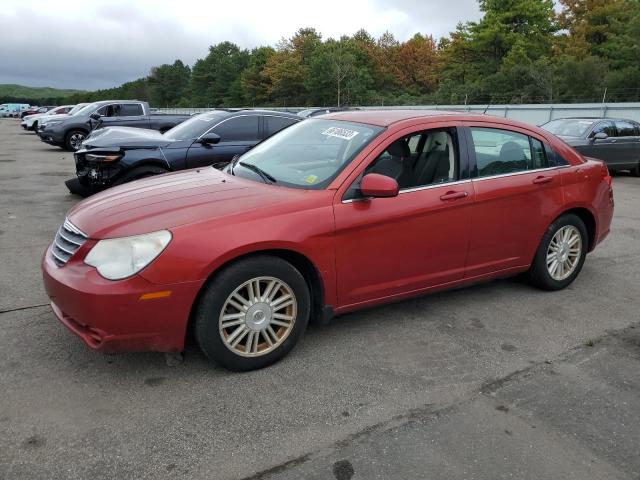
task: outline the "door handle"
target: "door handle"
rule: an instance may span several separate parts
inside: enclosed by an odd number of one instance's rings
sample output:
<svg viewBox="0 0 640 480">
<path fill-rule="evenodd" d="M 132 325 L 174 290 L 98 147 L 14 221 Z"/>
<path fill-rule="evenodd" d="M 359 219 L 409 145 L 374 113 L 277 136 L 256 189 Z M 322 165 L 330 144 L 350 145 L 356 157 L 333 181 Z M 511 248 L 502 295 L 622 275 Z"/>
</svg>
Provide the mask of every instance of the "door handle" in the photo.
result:
<svg viewBox="0 0 640 480">
<path fill-rule="evenodd" d="M 549 183 L 553 181 L 553 177 L 547 176 L 540 176 L 536 178 L 533 181 L 534 184 L 544 184 Z"/>
<path fill-rule="evenodd" d="M 440 196 L 441 201 L 446 201 L 455 200 L 467 197 L 468 196 L 468 192 L 464 191 L 451 191 L 444 194 Z"/>
</svg>

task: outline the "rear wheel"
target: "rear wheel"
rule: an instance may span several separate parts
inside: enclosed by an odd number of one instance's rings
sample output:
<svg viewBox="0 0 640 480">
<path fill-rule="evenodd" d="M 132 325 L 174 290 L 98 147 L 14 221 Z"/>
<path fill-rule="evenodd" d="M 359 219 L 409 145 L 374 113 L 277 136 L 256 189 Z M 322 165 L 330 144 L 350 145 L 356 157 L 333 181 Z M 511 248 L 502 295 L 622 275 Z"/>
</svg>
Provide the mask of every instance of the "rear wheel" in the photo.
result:
<svg viewBox="0 0 640 480">
<path fill-rule="evenodd" d="M 564 288 L 575 280 L 583 265 L 588 247 L 588 233 L 583 221 L 577 216 L 573 214 L 565 214 L 558 218 L 550 225 L 541 242 L 529 272 L 529 278 L 534 285 L 545 290 L 559 290 Z"/>
<path fill-rule="evenodd" d="M 69 151 L 76 151 L 81 148 L 82 143 L 88 134 L 82 130 L 70 130 L 65 137 L 65 148 Z"/>
<path fill-rule="evenodd" d="M 632 175 L 636 177 L 640 177 L 640 161 L 639 161 L 635 168 L 631 169 L 630 171 Z"/>
<path fill-rule="evenodd" d="M 227 369 L 238 371 L 245 371 L 265 367 L 277 361 L 289 353 L 301 337 L 308 324 L 310 309 L 310 296 L 308 287 L 301 273 L 284 259 L 268 256 L 257 256 L 241 260 L 224 269 L 206 285 L 195 310 L 195 332 L 196 340 L 206 356 Z"/>
</svg>

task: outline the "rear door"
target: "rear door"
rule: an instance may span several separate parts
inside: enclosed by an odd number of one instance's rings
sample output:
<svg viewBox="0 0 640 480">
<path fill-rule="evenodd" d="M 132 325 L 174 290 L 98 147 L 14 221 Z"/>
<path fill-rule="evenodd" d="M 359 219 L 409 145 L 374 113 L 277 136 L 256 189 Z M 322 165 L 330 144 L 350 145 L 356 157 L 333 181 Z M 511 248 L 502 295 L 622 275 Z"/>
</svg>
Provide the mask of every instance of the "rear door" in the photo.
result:
<svg viewBox="0 0 640 480">
<path fill-rule="evenodd" d="M 636 124 L 630 121 L 618 120 L 615 121 L 616 133 L 616 142 L 621 156 L 617 160 L 621 163 L 614 165 L 617 166 L 631 168 L 635 168 L 640 160 L 640 132 L 639 132 Z"/>
<path fill-rule="evenodd" d="M 526 130 L 497 124 L 468 122 L 466 130 L 469 148 L 475 202 L 472 215 L 472 228 L 465 276 L 469 278 L 528 265 L 531 261 L 544 232 L 553 219 L 552 217 L 563 200 L 561 182 L 557 168 L 549 163 L 543 138 L 538 138 Z"/>
<path fill-rule="evenodd" d="M 235 155 L 244 153 L 260 141 L 260 115 L 248 114 L 250 115 L 240 115 L 224 120 L 209 130 L 221 137 L 218 144 L 202 144 L 197 141 L 192 144 L 187 153 L 187 168 L 213 165 L 220 168 L 229 163 Z"/>
</svg>

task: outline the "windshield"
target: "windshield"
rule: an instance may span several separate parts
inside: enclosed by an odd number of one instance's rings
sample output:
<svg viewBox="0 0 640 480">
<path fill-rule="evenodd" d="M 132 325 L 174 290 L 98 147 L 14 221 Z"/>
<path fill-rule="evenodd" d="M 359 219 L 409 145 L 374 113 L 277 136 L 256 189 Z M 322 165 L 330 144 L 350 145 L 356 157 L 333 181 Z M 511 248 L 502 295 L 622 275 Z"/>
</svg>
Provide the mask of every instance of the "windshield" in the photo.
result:
<svg viewBox="0 0 640 480">
<path fill-rule="evenodd" d="M 195 139 L 199 137 L 225 117 L 225 114 L 220 112 L 207 112 L 190 118 L 181 123 L 164 133 L 164 136 L 172 140 L 184 140 Z"/>
<path fill-rule="evenodd" d="M 69 115 L 73 115 L 77 113 L 81 110 L 86 106 L 90 104 L 84 103 L 80 103 L 82 104 L 78 104 L 71 109 L 68 113 Z"/>
<path fill-rule="evenodd" d="M 558 120 L 553 120 L 540 127 L 556 135 L 570 137 L 584 137 L 588 131 L 595 122 L 595 120 L 564 119 L 563 119 Z"/>
<path fill-rule="evenodd" d="M 94 103 L 87 104 L 83 107 L 74 113 L 77 114 L 84 115 L 88 115 L 92 113 L 96 110 L 101 106 L 98 102 L 94 102 Z"/>
<path fill-rule="evenodd" d="M 259 179 L 265 177 L 256 172 L 256 167 L 273 180 L 275 184 L 307 189 L 318 189 L 326 187 L 353 158 L 384 129 L 382 127 L 342 121 L 314 119 L 308 119 L 289 127 L 264 141 L 242 156 L 239 162 L 233 167 L 233 173 L 246 178 Z"/>
</svg>

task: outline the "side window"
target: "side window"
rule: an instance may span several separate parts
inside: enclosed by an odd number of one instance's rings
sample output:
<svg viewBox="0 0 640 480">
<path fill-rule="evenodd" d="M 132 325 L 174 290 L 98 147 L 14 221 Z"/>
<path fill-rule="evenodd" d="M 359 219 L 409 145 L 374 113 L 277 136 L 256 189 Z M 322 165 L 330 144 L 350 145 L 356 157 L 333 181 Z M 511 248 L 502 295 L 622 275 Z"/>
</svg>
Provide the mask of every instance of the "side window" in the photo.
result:
<svg viewBox="0 0 640 480">
<path fill-rule="evenodd" d="M 143 114 L 142 106 L 139 104 L 122 104 L 118 105 L 119 109 L 118 116 L 142 116 Z"/>
<path fill-rule="evenodd" d="M 366 168 L 364 173 L 376 173 L 388 176 L 397 180 L 400 190 L 445 183 L 456 180 L 458 176 L 458 151 L 456 141 L 455 130 L 442 130 L 424 131 L 396 140 Z"/>
<path fill-rule="evenodd" d="M 630 122 L 624 121 L 616 121 L 615 124 L 617 132 L 617 137 L 623 137 L 636 136 L 636 126 Z"/>
<path fill-rule="evenodd" d="M 107 105 L 100 107 L 97 111 L 98 114 L 105 117 L 112 117 L 117 116 L 118 109 L 119 105 Z"/>
<path fill-rule="evenodd" d="M 595 126 L 590 136 L 591 137 L 595 136 L 595 134 L 602 132 L 606 133 L 610 137 L 615 137 L 616 133 L 613 122 L 605 121 L 606 122 L 601 122 Z"/>
<path fill-rule="evenodd" d="M 544 146 L 549 165 L 552 166 L 564 166 L 569 165 L 569 162 L 563 157 L 549 146 L 549 145 L 545 143 Z"/>
<path fill-rule="evenodd" d="M 532 163 L 531 168 L 536 169 L 545 168 L 549 166 L 545 152 L 545 148 L 542 142 L 534 138 L 531 138 L 532 158 Z"/>
<path fill-rule="evenodd" d="M 259 116 L 249 115 L 251 116 L 239 116 L 226 121 L 214 128 L 213 132 L 217 134 L 221 137 L 221 142 L 236 141 L 257 141 L 259 138 L 258 132 L 259 128 Z"/>
<path fill-rule="evenodd" d="M 268 137 L 289 126 L 298 121 L 292 118 L 273 116 L 264 116 L 265 124 L 265 136 Z"/>
<path fill-rule="evenodd" d="M 489 128 L 471 128 L 475 152 L 477 173 L 478 177 L 482 177 L 512 173 L 547 167 L 548 163 L 542 143 L 535 139 L 531 139 L 526 135 L 519 133 L 505 130 Z"/>
</svg>

